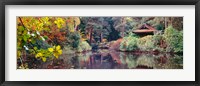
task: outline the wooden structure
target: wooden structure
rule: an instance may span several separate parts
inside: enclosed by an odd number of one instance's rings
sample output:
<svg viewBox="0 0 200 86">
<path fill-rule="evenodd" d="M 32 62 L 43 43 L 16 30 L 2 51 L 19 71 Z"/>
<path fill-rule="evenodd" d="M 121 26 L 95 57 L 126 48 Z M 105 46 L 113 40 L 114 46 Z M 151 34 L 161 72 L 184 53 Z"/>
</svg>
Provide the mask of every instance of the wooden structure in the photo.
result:
<svg viewBox="0 0 200 86">
<path fill-rule="evenodd" d="M 147 24 L 142 25 L 140 28 L 136 29 L 138 30 L 133 30 L 133 34 L 134 33 L 140 36 L 153 35 L 154 35 L 154 34 L 157 30 L 153 27 Z"/>
</svg>

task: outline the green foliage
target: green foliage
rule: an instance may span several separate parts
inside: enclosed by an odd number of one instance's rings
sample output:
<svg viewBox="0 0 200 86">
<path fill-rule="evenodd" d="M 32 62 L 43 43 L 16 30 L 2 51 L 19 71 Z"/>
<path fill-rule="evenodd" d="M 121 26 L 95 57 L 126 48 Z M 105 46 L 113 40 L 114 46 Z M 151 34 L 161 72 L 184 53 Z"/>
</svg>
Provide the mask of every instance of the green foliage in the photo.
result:
<svg viewBox="0 0 200 86">
<path fill-rule="evenodd" d="M 169 52 L 183 52 L 183 31 L 179 31 L 175 29 L 171 26 L 169 26 L 169 27 L 165 29 L 164 35 L 163 35 L 167 44 L 167 48 L 166 51 Z"/>
<path fill-rule="evenodd" d="M 146 51 L 147 50 L 151 50 L 155 48 L 154 41 L 153 40 L 153 36 L 152 35 L 148 35 L 148 36 L 143 37 L 138 40 L 137 44 L 140 50 Z"/>
<path fill-rule="evenodd" d="M 152 41 L 153 41 L 155 45 L 160 45 L 160 42 L 163 38 L 163 36 L 159 34 L 157 34 L 153 35 L 153 37 Z"/>
<path fill-rule="evenodd" d="M 63 53 L 66 54 L 70 54 L 78 52 L 88 51 L 92 49 L 90 45 L 89 45 L 87 41 L 79 41 L 79 42 L 76 46 L 78 47 L 74 48 L 73 45 L 66 45 L 63 50 Z"/>
<path fill-rule="evenodd" d="M 109 23 L 111 19 L 109 18 L 111 17 L 82 17 L 81 19 L 80 30 L 83 31 L 85 32 L 83 33 L 87 33 L 84 35 L 91 33 L 92 33 L 93 39 L 94 38 L 100 38 L 102 33 L 103 38 L 107 38 L 111 31 L 111 25 Z M 92 32 L 91 31 L 92 28 Z M 88 39 L 90 39 L 89 37 Z"/>
<path fill-rule="evenodd" d="M 137 50 L 139 49 L 144 51 L 148 51 L 156 49 L 162 50 L 166 50 L 168 52 L 183 52 L 183 39 L 182 22 L 182 18 L 168 18 L 169 22 L 165 17 L 18 17 L 17 20 L 17 60 L 21 60 L 21 64 L 26 63 L 26 59 L 33 56 L 35 60 L 36 59 L 46 62 L 50 58 L 57 58 L 63 53 L 68 53 L 72 54 L 73 53 L 86 51 L 91 50 L 91 46 L 85 40 L 90 41 L 91 44 L 95 42 L 106 42 L 102 40 L 108 40 L 108 42 L 112 40 L 117 40 L 113 45 L 114 49 L 112 50 L 131 51 Z M 158 30 L 163 30 L 164 26 L 169 26 L 165 23 L 173 25 L 173 27 L 169 27 L 165 29 L 164 35 L 160 34 L 150 35 L 143 37 L 139 37 L 135 34 L 132 33 L 134 29 L 138 29 L 145 24 L 147 24 Z M 118 40 L 119 36 L 119 32 L 123 38 Z M 165 47 L 161 47 L 164 39 Z M 134 67 L 134 64 L 131 64 L 130 67 Z M 176 29 L 172 28 L 176 27 Z M 22 65 L 22 67 L 26 67 Z M 144 29 L 146 28 L 141 27 Z M 133 56 L 127 56 L 132 57 Z"/>
<path fill-rule="evenodd" d="M 123 40 L 120 44 L 120 50 L 123 51 L 133 51 L 137 49 L 139 49 L 143 51 L 160 50 L 158 51 L 174 52 L 179 53 L 183 52 L 183 31 L 179 31 L 171 27 L 168 27 L 165 31 L 163 35 L 159 34 L 152 35 L 148 35 L 141 38 L 138 38 L 135 34 L 129 33 L 129 35 L 128 36 L 123 38 Z M 166 48 L 165 46 L 166 44 Z"/>
<path fill-rule="evenodd" d="M 74 48 L 69 45 L 65 45 L 67 46 L 64 46 L 63 50 L 63 54 L 67 55 L 68 54 L 72 54 L 76 52 L 72 49 Z"/>
<path fill-rule="evenodd" d="M 178 37 L 178 41 L 179 43 L 178 42 L 176 49 L 175 47 L 175 52 L 183 52 L 183 31 L 180 31 Z"/>
<path fill-rule="evenodd" d="M 150 18 L 147 17 L 146 23 L 147 23 L 154 27 L 158 30 L 162 30 L 164 27 L 164 19 L 166 18 L 162 17 L 156 17 L 152 18 L 154 17 L 148 17 Z"/>
<path fill-rule="evenodd" d="M 51 47 L 48 43 L 41 40 L 36 39 L 35 41 L 36 41 L 33 45 L 39 49 L 46 49 L 50 47 Z"/>
<path fill-rule="evenodd" d="M 163 51 L 163 49 L 164 51 L 163 46 L 161 46 L 161 40 L 162 42 L 164 38 L 163 35 L 159 34 L 155 34 L 154 36 L 153 34 L 153 38 L 152 41 L 154 45 L 154 49 L 156 50 Z"/>
<path fill-rule="evenodd" d="M 79 46 L 77 48 L 77 52 L 81 52 L 91 50 L 92 49 L 90 45 L 85 41 L 81 41 L 79 44 Z"/>
<path fill-rule="evenodd" d="M 158 24 L 157 26 L 156 24 L 156 29 L 159 30 L 163 30 L 164 26 L 162 24 Z"/>
<path fill-rule="evenodd" d="M 137 44 L 138 38 L 134 36 L 132 34 L 127 37 L 124 37 L 122 42 L 120 44 L 120 50 L 123 51 L 133 51 L 137 49 L 138 49 Z"/>
<path fill-rule="evenodd" d="M 73 32 L 69 34 L 66 35 L 68 35 L 68 39 L 67 37 L 69 43 L 73 48 L 77 48 L 80 42 L 81 36 L 78 32 Z"/>
<path fill-rule="evenodd" d="M 183 56 L 175 55 L 174 58 L 170 58 L 171 61 L 175 63 L 182 64 L 183 64 Z"/>
</svg>

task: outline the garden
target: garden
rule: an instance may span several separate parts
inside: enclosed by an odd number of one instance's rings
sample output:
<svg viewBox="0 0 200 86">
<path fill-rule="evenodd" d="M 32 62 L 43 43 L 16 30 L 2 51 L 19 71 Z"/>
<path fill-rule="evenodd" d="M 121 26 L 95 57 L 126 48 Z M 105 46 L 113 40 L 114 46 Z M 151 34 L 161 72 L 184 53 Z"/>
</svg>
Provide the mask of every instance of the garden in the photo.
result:
<svg viewBox="0 0 200 86">
<path fill-rule="evenodd" d="M 19 16 L 15 19 L 17 20 L 16 26 L 17 30 L 17 69 L 183 69 L 183 17 L 131 17 L 127 16 L 123 17 L 94 17 L 62 16 L 58 17 L 54 16 Z"/>
</svg>

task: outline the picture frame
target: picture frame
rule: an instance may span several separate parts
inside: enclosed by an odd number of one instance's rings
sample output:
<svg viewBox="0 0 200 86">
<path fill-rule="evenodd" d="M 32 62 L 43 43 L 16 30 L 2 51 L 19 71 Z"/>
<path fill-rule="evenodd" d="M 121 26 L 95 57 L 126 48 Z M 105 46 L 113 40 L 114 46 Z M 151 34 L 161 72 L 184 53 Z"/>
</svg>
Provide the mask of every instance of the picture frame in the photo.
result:
<svg viewBox="0 0 200 86">
<path fill-rule="evenodd" d="M 0 3 L 1 3 L 0 10 L 1 8 L 0 25 L 1 26 L 0 33 L 0 46 L 1 44 L 0 49 L 1 49 L 0 54 L 1 56 L 0 61 L 0 67 L 1 75 L 0 73 L 1 80 L 0 78 L 1 84 L 3 86 L 18 86 L 25 85 L 23 86 L 29 85 L 46 86 L 50 85 L 61 86 L 65 85 L 74 86 L 85 85 L 108 86 L 112 85 L 121 86 L 133 86 L 131 85 L 138 86 L 156 86 L 154 85 L 161 86 L 199 86 L 199 76 L 200 78 L 199 71 L 199 61 L 200 61 L 199 57 L 199 53 L 198 53 L 200 48 L 199 43 L 200 43 L 198 38 L 200 37 L 199 32 L 200 26 L 199 21 L 200 23 L 200 1 L 198 0 L 161 0 L 163 1 L 157 0 L 94 0 L 45 0 L 33 0 L 29 1 L 23 0 L 2 0 Z M 93 82 L 85 81 L 37 81 L 5 81 L 5 57 L 6 59 L 5 50 L 5 45 L 6 47 L 5 40 L 5 34 L 6 36 L 5 29 L 5 13 L 6 11 L 5 6 L 8 5 L 195 5 L 195 53 L 195 81 L 91 81 Z"/>
</svg>

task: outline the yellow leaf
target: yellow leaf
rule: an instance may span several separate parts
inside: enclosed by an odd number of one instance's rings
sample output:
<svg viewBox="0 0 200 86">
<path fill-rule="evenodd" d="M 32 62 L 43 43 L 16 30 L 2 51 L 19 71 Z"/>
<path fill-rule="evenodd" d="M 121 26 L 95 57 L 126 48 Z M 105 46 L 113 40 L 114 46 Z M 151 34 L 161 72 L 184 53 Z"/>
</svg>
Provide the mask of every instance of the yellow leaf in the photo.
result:
<svg viewBox="0 0 200 86">
<path fill-rule="evenodd" d="M 17 51 L 17 57 L 20 58 L 21 54 L 21 52 L 19 51 Z"/>
<path fill-rule="evenodd" d="M 60 46 L 59 44 L 56 48 L 56 51 L 60 50 Z"/>
<path fill-rule="evenodd" d="M 48 48 L 48 51 L 53 52 L 54 51 L 53 48 Z"/>
<path fill-rule="evenodd" d="M 58 53 L 54 53 L 54 55 L 58 60 Z"/>
<path fill-rule="evenodd" d="M 35 57 L 38 58 L 38 57 L 42 57 L 44 55 L 41 53 L 37 53 Z"/>
<path fill-rule="evenodd" d="M 46 62 L 46 58 L 44 57 L 42 57 L 42 61 L 45 62 Z"/>
<path fill-rule="evenodd" d="M 54 21 L 55 24 L 57 24 L 57 21 Z"/>
<path fill-rule="evenodd" d="M 60 50 L 58 52 L 60 56 L 62 54 L 62 50 Z"/>
</svg>

